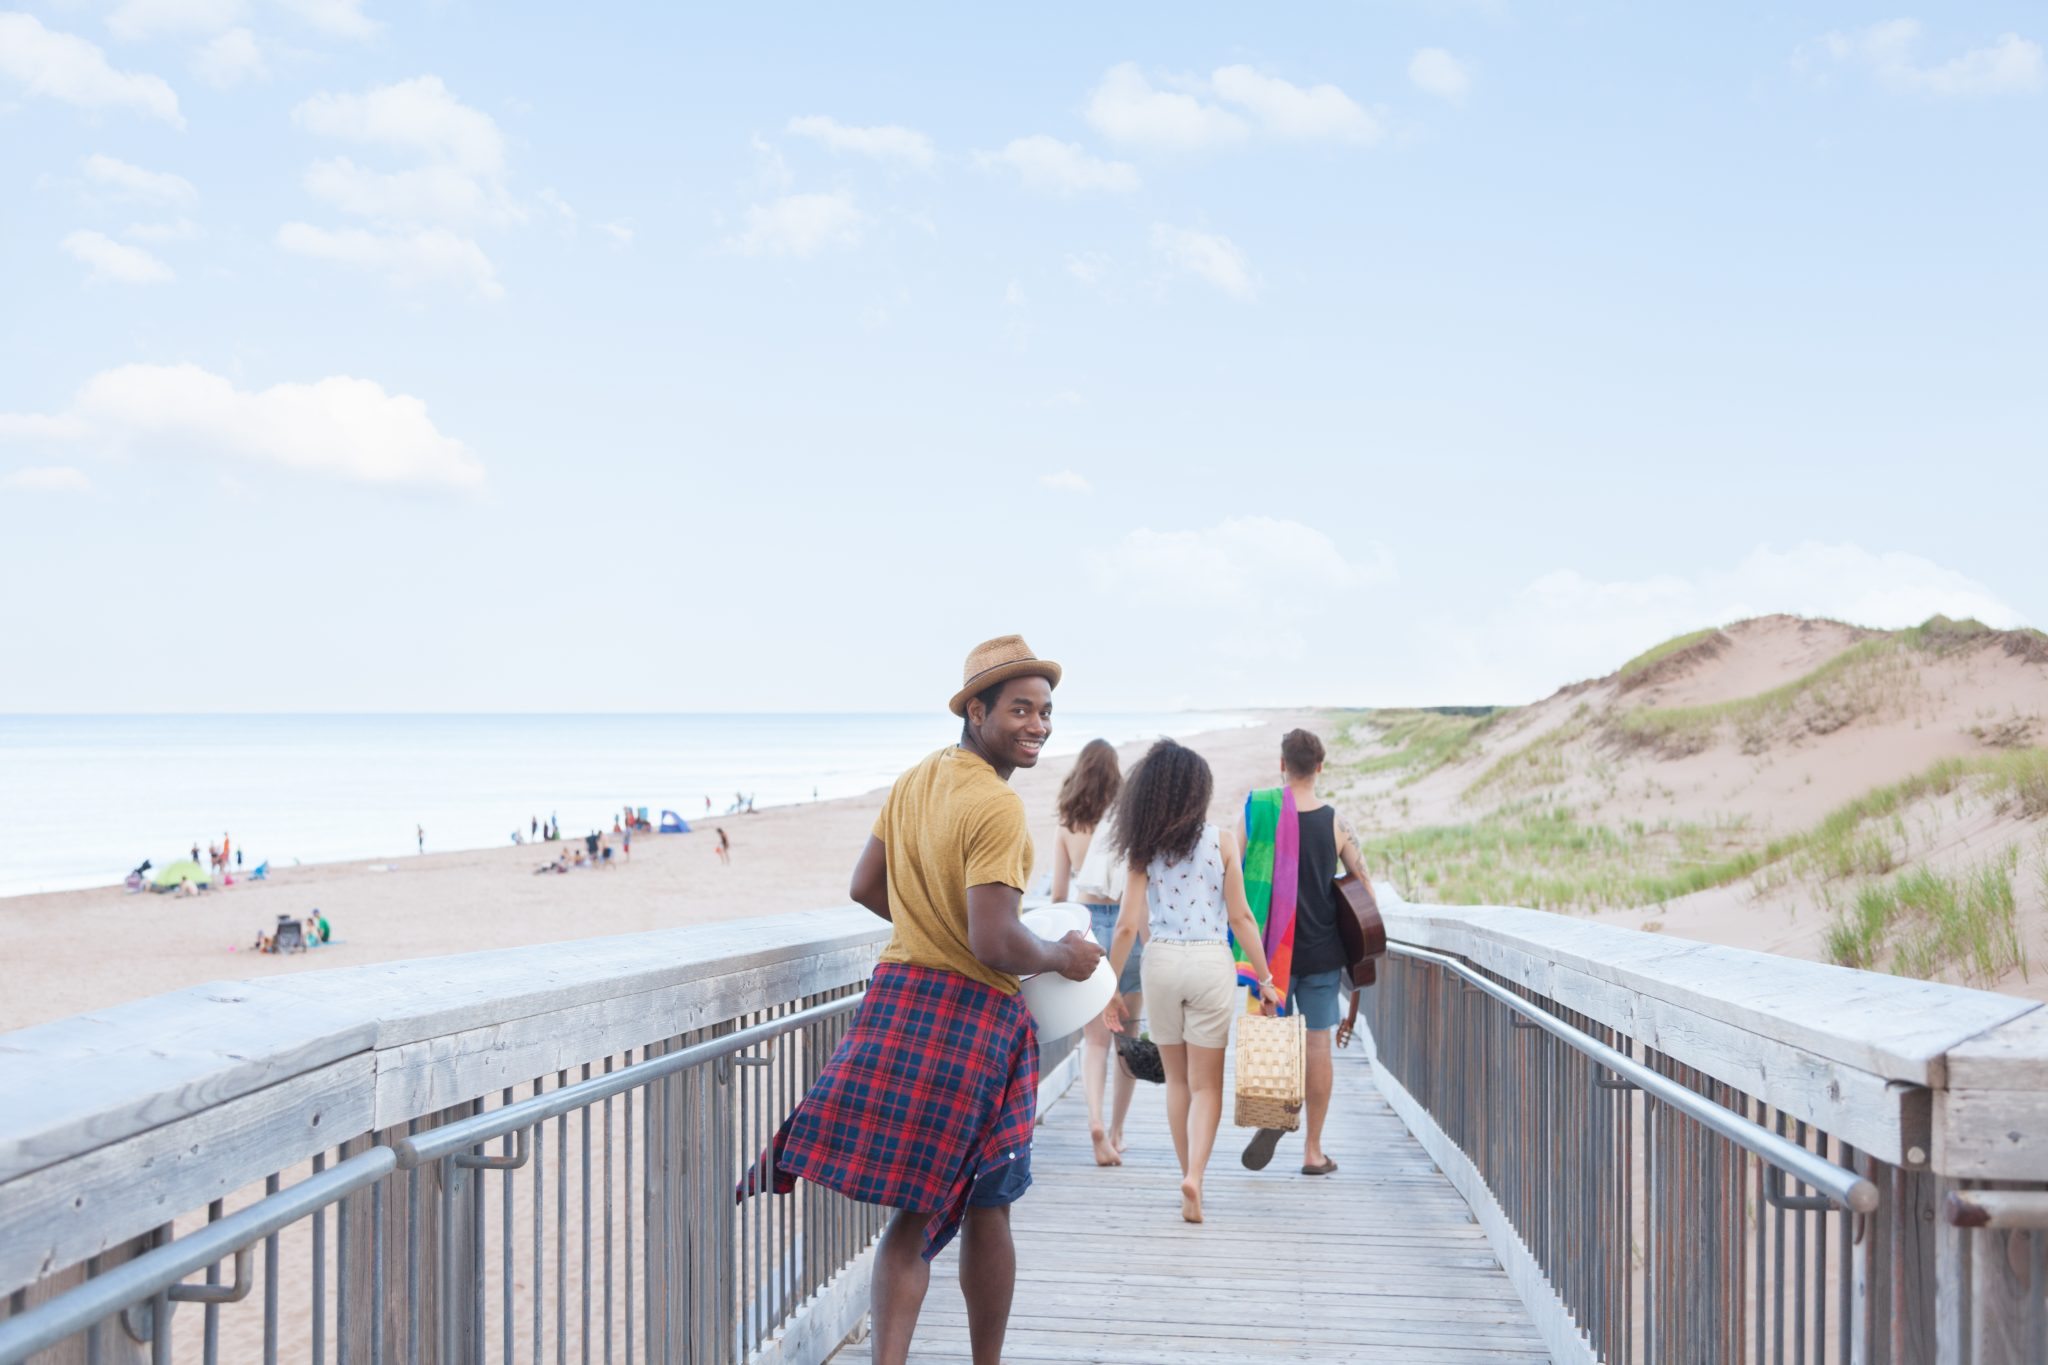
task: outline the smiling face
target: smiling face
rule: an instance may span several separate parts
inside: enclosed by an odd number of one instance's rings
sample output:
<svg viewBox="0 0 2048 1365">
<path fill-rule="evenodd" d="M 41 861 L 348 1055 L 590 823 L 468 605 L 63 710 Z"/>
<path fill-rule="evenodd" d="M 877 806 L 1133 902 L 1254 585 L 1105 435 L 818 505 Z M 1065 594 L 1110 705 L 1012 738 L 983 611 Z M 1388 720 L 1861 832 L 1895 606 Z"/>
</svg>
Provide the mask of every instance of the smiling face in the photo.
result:
<svg viewBox="0 0 2048 1365">
<path fill-rule="evenodd" d="M 1052 686 L 1046 678 L 1028 675 L 1006 681 L 992 706 L 985 706 L 979 697 L 968 700 L 966 721 L 980 753 L 1000 770 L 1033 767 L 1052 731 Z"/>
</svg>

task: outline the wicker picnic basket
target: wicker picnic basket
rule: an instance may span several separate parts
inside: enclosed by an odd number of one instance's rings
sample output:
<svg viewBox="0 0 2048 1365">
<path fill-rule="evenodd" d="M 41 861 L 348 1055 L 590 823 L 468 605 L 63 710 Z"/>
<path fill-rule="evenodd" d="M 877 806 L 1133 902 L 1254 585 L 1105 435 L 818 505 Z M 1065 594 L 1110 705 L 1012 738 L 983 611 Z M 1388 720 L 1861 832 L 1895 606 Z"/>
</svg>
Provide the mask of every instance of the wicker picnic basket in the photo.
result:
<svg viewBox="0 0 2048 1365">
<path fill-rule="evenodd" d="M 1237 1126 L 1294 1131 L 1299 1127 L 1305 1092 L 1305 1026 L 1299 1013 L 1276 1017 L 1247 1013 L 1238 1019 L 1234 1121 Z"/>
</svg>

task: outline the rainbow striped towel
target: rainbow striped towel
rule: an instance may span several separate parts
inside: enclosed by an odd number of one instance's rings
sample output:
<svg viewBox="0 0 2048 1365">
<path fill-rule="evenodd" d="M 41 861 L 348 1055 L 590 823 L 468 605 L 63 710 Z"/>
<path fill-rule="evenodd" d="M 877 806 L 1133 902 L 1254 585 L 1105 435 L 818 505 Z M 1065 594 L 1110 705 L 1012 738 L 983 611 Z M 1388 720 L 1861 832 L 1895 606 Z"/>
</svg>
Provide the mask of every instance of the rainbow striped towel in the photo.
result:
<svg viewBox="0 0 2048 1365">
<path fill-rule="evenodd" d="M 1243 853 L 1244 887 L 1252 914 L 1258 925 L 1273 981 L 1284 998 L 1289 992 L 1299 870 L 1299 822 L 1291 790 L 1283 787 L 1250 792 L 1245 805 L 1246 846 Z M 1238 962 L 1238 981 L 1251 992 L 1250 1009 L 1258 1008 L 1257 980 L 1233 935 L 1233 950 Z"/>
</svg>

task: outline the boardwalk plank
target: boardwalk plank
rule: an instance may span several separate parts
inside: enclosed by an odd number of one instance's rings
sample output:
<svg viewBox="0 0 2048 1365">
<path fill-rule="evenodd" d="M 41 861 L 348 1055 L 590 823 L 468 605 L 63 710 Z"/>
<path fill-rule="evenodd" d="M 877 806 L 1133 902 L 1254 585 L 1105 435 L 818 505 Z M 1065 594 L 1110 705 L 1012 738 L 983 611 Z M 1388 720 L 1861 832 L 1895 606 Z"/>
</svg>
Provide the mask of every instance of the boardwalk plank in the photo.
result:
<svg viewBox="0 0 2048 1365">
<path fill-rule="evenodd" d="M 1363 1360 L 1451 1365 L 1536 1365 L 1550 1358 L 1468 1209 L 1373 1087 L 1369 1062 L 1352 1050 L 1340 1055 L 1326 1145 L 1341 1169 L 1327 1178 L 1299 1175 L 1300 1138 L 1288 1137 L 1266 1172 L 1248 1172 L 1237 1159 L 1248 1133 L 1225 1124 L 1208 1176 L 1204 1225 L 1180 1220 L 1177 1173 L 1158 1087 L 1142 1087 L 1133 1109 L 1124 1166 L 1094 1167 L 1081 1097 L 1072 1093 L 1049 1111 L 1035 1136 L 1033 1188 L 1012 1212 L 1020 1272 L 1004 1357 L 1006 1365 L 1218 1365 L 1222 1363 L 1316 1365 Z M 954 1246 L 937 1260 L 911 1360 L 942 1365 L 971 1361 Z M 842 1348 L 832 1365 L 872 1365 L 865 1343 Z"/>
</svg>

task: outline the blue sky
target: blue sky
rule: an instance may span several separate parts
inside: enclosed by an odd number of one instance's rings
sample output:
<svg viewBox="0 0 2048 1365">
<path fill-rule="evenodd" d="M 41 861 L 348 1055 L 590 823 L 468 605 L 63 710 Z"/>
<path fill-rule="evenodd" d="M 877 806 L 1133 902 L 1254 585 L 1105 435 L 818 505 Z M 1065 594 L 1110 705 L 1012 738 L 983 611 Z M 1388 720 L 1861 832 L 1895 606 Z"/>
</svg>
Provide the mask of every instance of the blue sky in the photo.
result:
<svg viewBox="0 0 2048 1365">
<path fill-rule="evenodd" d="M 2032 5 L 1708 7 L 1427 3 L 1083 8 L 559 6 L 333 0 L 67 0 L 0 12 L 0 245 L 7 271 L 0 374 L 0 710 L 916 709 L 942 700 L 969 644 L 1014 629 L 1069 667 L 1062 700 L 1079 707 L 1528 700 L 1681 630 L 1772 609 L 1899 625 L 1939 610 L 2048 625 L 2038 525 L 2048 482 L 2048 23 Z"/>
</svg>

